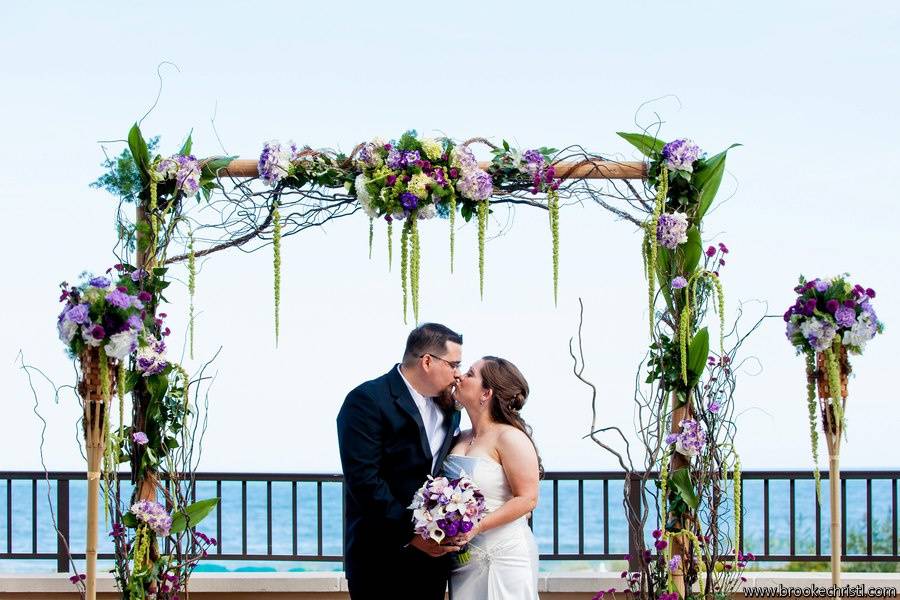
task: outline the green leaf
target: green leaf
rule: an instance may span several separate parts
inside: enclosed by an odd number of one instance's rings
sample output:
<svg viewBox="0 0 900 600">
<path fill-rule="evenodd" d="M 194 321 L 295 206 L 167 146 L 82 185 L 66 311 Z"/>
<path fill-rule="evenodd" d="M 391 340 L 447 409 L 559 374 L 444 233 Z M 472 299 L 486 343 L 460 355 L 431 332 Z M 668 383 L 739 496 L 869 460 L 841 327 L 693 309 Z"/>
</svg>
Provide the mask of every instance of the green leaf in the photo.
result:
<svg viewBox="0 0 900 600">
<path fill-rule="evenodd" d="M 671 483 L 678 494 L 690 508 L 695 509 L 699 506 L 699 500 L 696 494 L 687 468 L 683 467 L 674 471 L 670 478 Z"/>
<path fill-rule="evenodd" d="M 507 141 L 505 140 L 503 140 L 503 146 L 504 150 L 508 152 L 510 149 L 510 147 Z"/>
<path fill-rule="evenodd" d="M 676 253 L 677 264 L 681 267 L 680 272 L 687 278 L 696 270 L 703 252 L 702 247 L 702 242 L 699 230 L 695 226 L 688 230 L 687 234 L 688 240 L 677 248 Z"/>
<path fill-rule="evenodd" d="M 732 144 L 729 148 L 710 158 L 704 160 L 702 165 L 696 170 L 693 176 L 693 184 L 699 191 L 699 204 L 695 220 L 697 226 L 710 207 L 715 197 L 724 174 L 726 157 L 729 150 L 742 144 Z"/>
<path fill-rule="evenodd" d="M 212 158 L 203 162 L 201 169 L 201 179 L 207 179 L 211 180 L 217 178 L 218 171 L 228 166 L 238 156 L 227 156 L 223 157 Z"/>
<path fill-rule="evenodd" d="M 704 371 L 709 353 L 709 337 L 708 328 L 705 327 L 700 329 L 691 341 L 688 350 L 688 361 L 687 368 L 692 375 L 689 381 L 689 386 L 693 387 L 698 382 Z"/>
<path fill-rule="evenodd" d="M 652 157 L 660 152 L 666 143 L 652 136 L 636 133 L 631 133 L 617 132 L 617 134 L 631 144 L 647 157 Z"/>
<path fill-rule="evenodd" d="M 192 145 L 192 129 L 179 152 L 180 155 L 188 155 L 191 153 Z"/>
<path fill-rule="evenodd" d="M 138 525 L 138 519 L 134 514 L 129 511 L 122 515 L 122 525 L 129 528 L 136 528 Z"/>
<path fill-rule="evenodd" d="M 141 374 L 135 371 L 128 370 L 126 376 L 124 390 L 126 394 L 131 392 L 135 387 L 142 377 Z"/>
<path fill-rule="evenodd" d="M 146 183 L 149 179 L 150 158 L 148 148 L 137 123 L 135 123 L 129 132 L 128 139 L 128 144 L 142 181 Z"/>
<path fill-rule="evenodd" d="M 165 396 L 169 384 L 167 376 L 160 374 L 156 374 L 146 378 L 147 387 L 153 401 L 156 402 L 160 402 Z"/>
<path fill-rule="evenodd" d="M 182 532 L 188 527 L 194 527 L 200 523 L 216 506 L 219 502 L 219 498 L 211 498 L 198 501 L 186 507 L 182 510 L 175 511 L 172 515 L 172 525 L 170 531 L 171 534 L 177 534 Z"/>
</svg>

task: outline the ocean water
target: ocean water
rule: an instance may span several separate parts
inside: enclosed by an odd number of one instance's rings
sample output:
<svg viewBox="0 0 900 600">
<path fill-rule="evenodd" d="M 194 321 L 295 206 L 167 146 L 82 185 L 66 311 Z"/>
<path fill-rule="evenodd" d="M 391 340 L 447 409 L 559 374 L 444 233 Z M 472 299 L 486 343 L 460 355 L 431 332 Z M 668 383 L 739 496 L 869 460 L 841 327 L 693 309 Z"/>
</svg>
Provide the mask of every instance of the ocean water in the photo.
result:
<svg viewBox="0 0 900 600">
<path fill-rule="evenodd" d="M 56 552 L 56 538 L 50 509 L 55 513 L 56 483 L 37 482 L 37 531 L 32 528 L 32 483 L 13 481 L 8 497 L 6 481 L 0 481 L 0 548 L 7 550 L 7 540 L 12 541 L 11 552 L 30 552 L 35 535 L 39 552 Z M 812 480 L 795 482 L 795 553 L 815 553 L 815 492 Z M 789 554 L 789 481 L 770 481 L 769 554 Z M 558 503 L 558 549 L 561 554 L 578 553 L 578 482 L 560 481 Z M 240 553 L 242 548 L 241 489 L 240 482 L 223 482 L 220 547 L 226 553 Z M 247 486 L 247 554 L 267 554 L 266 483 L 250 481 Z M 272 555 L 290 555 L 292 550 L 291 484 L 276 482 L 272 486 Z M 340 555 L 342 546 L 341 484 L 325 482 L 322 489 L 322 553 Z M 315 554 L 318 548 L 317 495 L 315 483 L 299 483 L 297 531 L 299 554 Z M 865 481 L 847 480 L 847 526 L 848 554 L 865 554 L 866 510 Z M 603 482 L 584 482 L 584 552 L 603 553 Z M 744 550 L 763 553 L 763 485 L 761 481 L 744 481 Z M 876 553 L 891 553 L 891 480 L 872 481 L 873 549 Z M 201 570 L 340 570 L 340 563 L 303 562 L 288 560 L 261 562 L 216 560 L 214 552 L 201 565 Z M 609 482 L 609 552 L 624 555 L 629 547 L 621 483 Z M 552 481 L 543 481 L 539 504 L 534 514 L 533 527 L 541 553 L 553 553 L 553 502 Z M 70 544 L 74 552 L 84 552 L 85 532 L 86 481 L 70 483 Z M 54 572 L 55 561 L 0 560 L 0 572 Z M 823 553 L 829 552 L 829 504 L 827 483 L 824 479 L 821 518 L 821 546 Z M 214 511 L 198 528 L 211 536 L 217 536 L 217 516 Z M 215 496 L 215 482 L 198 482 L 197 499 Z M 110 526 L 100 521 L 99 551 L 113 551 L 106 533 Z M 571 569 L 574 565 L 561 561 L 545 561 L 541 567 L 546 570 Z M 5 517 L 11 505 L 11 530 Z M 656 525 L 648 523 L 645 538 Z M 128 484 L 123 482 L 123 494 L 130 493 Z"/>
</svg>

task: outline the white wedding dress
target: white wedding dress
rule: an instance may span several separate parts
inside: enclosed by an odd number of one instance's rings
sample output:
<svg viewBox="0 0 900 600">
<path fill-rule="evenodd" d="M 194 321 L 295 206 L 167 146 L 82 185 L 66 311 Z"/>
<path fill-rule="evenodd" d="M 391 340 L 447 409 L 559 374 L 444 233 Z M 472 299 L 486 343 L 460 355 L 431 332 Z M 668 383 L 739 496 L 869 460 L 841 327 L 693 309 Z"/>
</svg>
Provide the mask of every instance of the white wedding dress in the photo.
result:
<svg viewBox="0 0 900 600">
<path fill-rule="evenodd" d="M 450 578 L 450 600 L 534 600 L 539 598 L 537 591 L 538 567 L 538 551 L 534 536 L 527 523 L 526 515 L 512 522 L 492 529 L 475 536 L 469 543 L 470 559 L 465 565 L 455 565 Z M 444 474 L 451 479 L 466 474 L 484 494 L 488 511 L 494 511 L 512 497 L 511 491 L 502 466 L 495 461 L 482 457 L 450 454 L 444 463 Z"/>
</svg>

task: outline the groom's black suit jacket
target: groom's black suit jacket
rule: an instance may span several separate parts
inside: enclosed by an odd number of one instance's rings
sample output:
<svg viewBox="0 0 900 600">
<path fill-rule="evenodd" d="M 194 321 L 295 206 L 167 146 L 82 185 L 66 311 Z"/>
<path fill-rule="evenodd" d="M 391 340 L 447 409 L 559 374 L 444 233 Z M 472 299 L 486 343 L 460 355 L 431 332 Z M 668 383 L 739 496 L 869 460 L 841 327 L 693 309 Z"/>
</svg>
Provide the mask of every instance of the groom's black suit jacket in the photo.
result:
<svg viewBox="0 0 900 600">
<path fill-rule="evenodd" d="M 337 417 L 338 438 L 344 478 L 345 514 L 344 562 L 352 598 L 443 598 L 450 564 L 449 557 L 433 558 L 408 545 L 414 535 L 410 505 L 415 493 L 432 473 L 432 463 L 438 471 L 448 453 L 461 416 L 453 408 L 446 410 L 444 423 L 446 437 L 435 462 L 432 455 L 421 415 L 396 366 L 384 375 L 362 384 L 348 394 Z"/>
</svg>

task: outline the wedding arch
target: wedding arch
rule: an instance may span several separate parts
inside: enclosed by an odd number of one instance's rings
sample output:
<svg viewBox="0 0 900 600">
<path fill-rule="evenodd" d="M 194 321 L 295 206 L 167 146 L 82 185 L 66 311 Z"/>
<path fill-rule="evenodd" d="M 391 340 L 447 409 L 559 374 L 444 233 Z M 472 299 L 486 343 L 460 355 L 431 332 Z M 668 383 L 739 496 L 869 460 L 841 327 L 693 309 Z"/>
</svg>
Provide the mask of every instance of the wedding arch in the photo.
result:
<svg viewBox="0 0 900 600">
<path fill-rule="evenodd" d="M 396 225 L 403 319 L 419 321 L 420 237 L 429 221 L 446 221 L 450 270 L 454 269 L 457 218 L 477 221 L 480 292 L 484 295 L 485 237 L 491 211 L 503 205 L 516 205 L 548 212 L 547 251 L 553 255 L 552 288 L 555 300 L 559 283 L 560 209 L 569 204 L 594 204 L 642 230 L 641 250 L 648 284 L 649 342 L 644 383 L 638 382 L 639 435 L 647 453 L 644 466 L 637 468 L 629 452 L 616 452 L 601 436 L 616 427 L 590 428 L 591 439 L 615 453 L 627 473 L 624 505 L 636 532 L 649 520 L 658 524 L 650 550 L 643 539 L 634 539 L 625 585 L 641 598 L 685 595 L 694 589 L 707 597 L 734 589 L 745 561 L 740 534 L 740 460 L 734 444 L 734 358 L 742 338 L 724 324 L 725 297 L 719 271 L 729 250 L 723 245 L 703 247 L 702 224 L 718 193 L 729 148 L 709 157 L 688 138 L 665 142 L 647 132 L 618 134 L 645 157 L 640 161 L 616 161 L 581 147 L 521 149 L 477 137 L 460 143 L 406 132 L 396 140 L 374 140 L 357 145 L 349 154 L 272 141 L 265 143 L 258 159 L 230 157 L 195 158 L 190 134 L 176 153 L 157 154 L 158 138 L 147 140 L 136 123 L 128 134 L 128 149 L 105 162 L 107 172 L 94 184 L 119 196 L 115 266 L 62 289 L 63 309 L 57 320 L 60 337 L 79 368 L 88 477 L 86 577 L 72 576 L 86 598 L 95 599 L 98 509 L 101 489 L 115 544 L 115 575 L 124 598 L 172 598 L 185 588 L 190 572 L 212 542 L 194 527 L 214 508 L 218 499 L 193 500 L 195 418 L 202 372 L 192 375 L 166 355 L 165 293 L 172 264 L 185 263 L 188 271 L 188 345 L 192 359 L 196 259 L 239 247 L 246 252 L 272 246 L 274 333 L 276 345 L 280 327 L 281 248 L 284 238 L 360 212 L 368 218 L 370 249 L 376 226 L 385 228 L 389 261 L 393 261 Z M 129 462 L 134 490 L 131 499 L 120 498 L 116 481 L 118 464 Z M 571 347 L 576 376 L 586 383 L 583 354 Z M 718 332 L 711 335 L 704 321 L 713 305 L 718 313 Z M 722 487 L 730 477 L 732 493 Z M 726 351 L 726 337 L 735 341 Z"/>
</svg>

